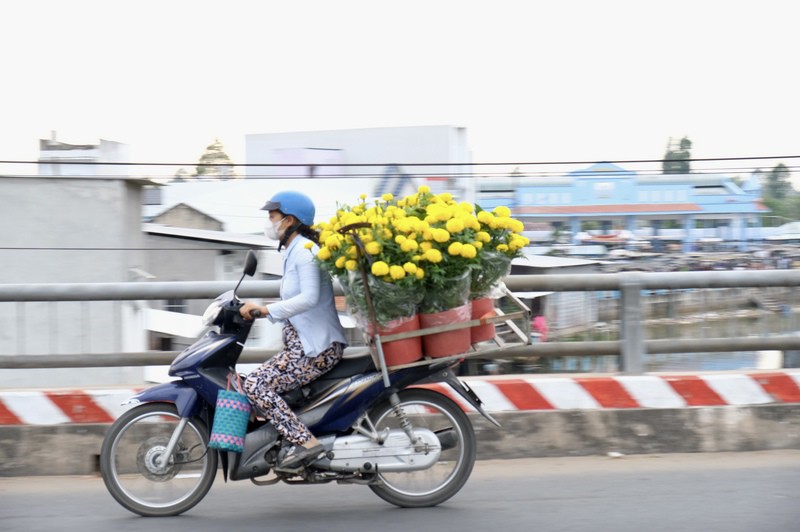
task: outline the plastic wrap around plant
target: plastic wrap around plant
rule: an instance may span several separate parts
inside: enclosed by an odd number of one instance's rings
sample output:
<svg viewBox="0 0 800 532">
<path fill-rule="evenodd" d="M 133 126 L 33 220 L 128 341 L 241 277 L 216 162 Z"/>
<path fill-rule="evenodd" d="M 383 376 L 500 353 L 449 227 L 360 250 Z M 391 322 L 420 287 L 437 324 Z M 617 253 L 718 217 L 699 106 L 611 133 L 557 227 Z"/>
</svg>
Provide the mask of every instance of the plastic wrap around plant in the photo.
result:
<svg viewBox="0 0 800 532">
<path fill-rule="evenodd" d="M 511 267 L 511 258 L 506 254 L 495 252 L 485 252 L 482 257 L 480 267 L 472 270 L 471 277 L 471 288 L 470 299 L 478 299 L 486 297 L 495 298 L 499 297 L 503 295 L 502 286 L 502 279 L 509 274 Z"/>
<path fill-rule="evenodd" d="M 469 301 L 471 280 L 469 269 L 459 276 L 451 278 L 443 279 L 442 283 L 438 285 L 428 287 L 420 304 L 420 312 L 426 314 L 444 311 L 465 305 Z"/>
<path fill-rule="evenodd" d="M 373 276 L 368 274 L 367 279 L 376 320 L 380 326 L 385 327 L 391 324 L 397 326 L 404 319 L 409 319 L 417 313 L 417 307 L 425 293 L 417 287 L 400 285 L 383 281 Z M 349 276 L 340 278 L 346 295 L 346 299 L 352 316 L 363 330 L 371 330 L 369 314 L 363 278 L 358 272 L 349 272 Z"/>
</svg>

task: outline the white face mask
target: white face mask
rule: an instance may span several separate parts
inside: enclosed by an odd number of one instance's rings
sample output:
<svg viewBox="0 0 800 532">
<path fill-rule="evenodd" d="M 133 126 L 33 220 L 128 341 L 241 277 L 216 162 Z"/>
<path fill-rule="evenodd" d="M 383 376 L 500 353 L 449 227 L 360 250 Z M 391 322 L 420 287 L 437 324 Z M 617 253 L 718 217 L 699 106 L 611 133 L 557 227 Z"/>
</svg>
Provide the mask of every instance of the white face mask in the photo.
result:
<svg viewBox="0 0 800 532">
<path fill-rule="evenodd" d="M 280 225 L 285 218 L 283 218 L 274 222 L 268 219 L 265 224 L 264 231 L 264 235 L 268 238 L 272 240 L 278 241 L 281 239 L 283 232 L 279 230 Z"/>
</svg>

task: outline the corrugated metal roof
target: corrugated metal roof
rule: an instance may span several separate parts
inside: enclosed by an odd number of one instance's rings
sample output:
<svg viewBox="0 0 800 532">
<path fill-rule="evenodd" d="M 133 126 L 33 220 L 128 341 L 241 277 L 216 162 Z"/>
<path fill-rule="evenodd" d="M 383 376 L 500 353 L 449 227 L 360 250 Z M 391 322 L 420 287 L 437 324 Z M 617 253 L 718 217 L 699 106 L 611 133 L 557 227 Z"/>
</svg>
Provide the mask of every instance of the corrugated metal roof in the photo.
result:
<svg viewBox="0 0 800 532">
<path fill-rule="evenodd" d="M 229 243 L 260 248 L 268 248 L 272 249 L 276 248 L 275 244 L 262 235 L 231 233 L 223 231 L 217 231 L 166 226 L 158 224 L 146 223 L 142 225 L 144 232 L 149 234 L 187 239 Z"/>
</svg>

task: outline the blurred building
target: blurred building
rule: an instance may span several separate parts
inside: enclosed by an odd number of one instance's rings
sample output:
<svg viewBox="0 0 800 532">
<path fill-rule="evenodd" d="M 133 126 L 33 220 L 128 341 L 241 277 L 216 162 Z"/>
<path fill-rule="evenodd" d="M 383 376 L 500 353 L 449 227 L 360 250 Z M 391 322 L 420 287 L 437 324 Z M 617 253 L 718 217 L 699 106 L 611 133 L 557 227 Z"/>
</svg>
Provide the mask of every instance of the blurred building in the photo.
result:
<svg viewBox="0 0 800 532">
<path fill-rule="evenodd" d="M 246 135 L 246 179 L 223 181 L 195 180 L 169 183 L 150 196 L 142 214 L 148 222 L 182 202 L 222 222 L 226 231 L 237 233 L 262 233 L 266 214 L 260 210 L 268 198 L 282 190 L 292 189 L 307 193 L 313 200 L 317 210 L 317 220 L 325 220 L 334 215 L 338 204 L 356 202 L 361 194 L 376 198 L 386 193 L 401 195 L 412 193 L 421 185 L 429 185 L 434 192 L 448 191 L 466 201 L 474 201 L 470 167 L 471 155 L 467 145 L 466 129 L 452 126 L 417 126 L 259 134 Z"/>
<path fill-rule="evenodd" d="M 646 238 L 657 245 L 660 241 L 673 240 L 680 242 L 685 252 L 691 250 L 701 238 L 716 238 L 745 246 L 748 240 L 759 237 L 760 215 L 767 211 L 761 202 L 760 187 L 753 179 L 740 186 L 729 176 L 714 174 L 641 175 L 611 163 L 598 163 L 588 168 L 560 176 L 545 178 L 518 176 L 476 183 L 477 202 L 486 209 L 502 204 L 512 206 L 513 215 L 530 225 L 546 221 L 554 231 L 568 231 L 573 243 L 609 243 L 637 238 Z M 682 228 L 678 237 L 665 234 L 661 226 L 676 220 Z M 599 230 L 590 233 L 582 232 L 582 223 L 593 221 Z"/>
<path fill-rule="evenodd" d="M 127 165 L 130 161 L 130 151 L 128 145 L 114 141 L 100 140 L 98 144 L 69 144 L 57 140 L 55 131 L 50 139 L 40 139 L 40 150 L 38 172 L 40 176 L 73 176 L 77 177 L 120 176 L 125 176 L 129 174 Z"/>
<path fill-rule="evenodd" d="M 152 218 L 152 223 L 167 226 L 189 228 L 216 231 L 223 231 L 224 225 L 222 222 L 198 209 L 184 203 L 179 203 L 169 208 Z"/>
<path fill-rule="evenodd" d="M 112 177 L 42 176 L 34 177 L 0 176 L 0 225 L 5 228 L 0 234 L 0 283 L 92 283 L 137 281 L 146 277 L 144 243 L 141 222 L 142 187 L 150 182 L 142 179 L 118 176 Z M 135 302 L 43 302 L 39 303 L 0 303 L 0 354 L 40 354 L 116 352 L 143 349 L 145 336 L 137 317 L 138 311 Z M 130 368 L 105 368 L 94 370 L 61 370 L 57 372 L 41 370 L 0 374 L 0 386 L 12 384 L 34 386 L 42 382 L 41 374 L 76 377 L 74 381 L 66 380 L 59 385 L 77 384 L 84 379 L 102 378 L 104 383 L 114 383 L 127 378 Z"/>
</svg>

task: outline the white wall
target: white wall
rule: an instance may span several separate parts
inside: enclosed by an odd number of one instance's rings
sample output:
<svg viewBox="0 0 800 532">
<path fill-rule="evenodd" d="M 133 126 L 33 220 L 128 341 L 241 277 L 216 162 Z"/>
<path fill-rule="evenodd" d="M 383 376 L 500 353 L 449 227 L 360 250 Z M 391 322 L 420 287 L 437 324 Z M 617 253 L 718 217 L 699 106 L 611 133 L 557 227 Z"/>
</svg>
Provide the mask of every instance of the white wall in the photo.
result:
<svg viewBox="0 0 800 532">
<path fill-rule="evenodd" d="M 0 192 L 0 283 L 82 283 L 134 281 L 131 268 L 143 268 L 144 262 L 141 223 L 141 184 L 121 179 L 22 177 L 0 177 Z M 138 336 L 129 329 L 123 335 L 124 322 L 136 313 L 132 302 L 62 302 L 0 303 L 0 355 L 115 352 L 139 348 L 144 330 Z M 117 367 L 90 371 L 80 370 L 17 371 L 0 372 L 0 385 L 41 385 L 45 375 L 51 385 L 71 386 L 102 372 L 106 384 L 130 379 L 129 371 Z"/>
<path fill-rule="evenodd" d="M 289 171 L 295 174 L 300 173 L 303 179 L 298 182 L 292 182 L 292 186 L 310 194 L 320 209 L 328 211 L 336 201 L 352 202 L 361 192 L 373 197 L 392 190 L 382 190 L 380 184 L 387 165 L 398 164 L 402 172 L 413 176 L 413 181 L 402 193 L 412 193 L 417 186 L 428 183 L 424 178 L 444 176 L 472 171 L 470 167 L 454 165 L 440 166 L 407 166 L 413 163 L 471 163 L 471 154 L 467 146 L 466 129 L 452 126 L 419 126 L 409 127 L 374 128 L 284 133 L 254 134 L 246 136 L 246 158 L 248 164 L 273 164 L 291 162 L 286 158 L 293 154 L 297 159 L 294 163 L 305 164 L 312 159 L 309 149 L 335 150 L 337 160 L 347 164 L 375 164 L 376 166 L 339 168 L 328 166 L 317 167 L 314 179 L 308 179 L 308 170 L 302 172 L 296 167 Z M 442 186 L 466 201 L 475 201 L 471 180 L 457 177 Z M 286 168 L 248 166 L 247 177 L 251 179 L 280 176 L 287 172 Z M 341 175 L 364 175 L 360 179 L 325 178 L 325 175 Z M 288 188 L 285 181 L 275 182 L 274 190 Z"/>
</svg>

